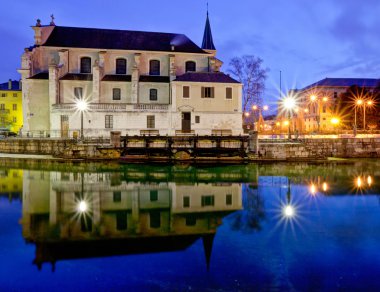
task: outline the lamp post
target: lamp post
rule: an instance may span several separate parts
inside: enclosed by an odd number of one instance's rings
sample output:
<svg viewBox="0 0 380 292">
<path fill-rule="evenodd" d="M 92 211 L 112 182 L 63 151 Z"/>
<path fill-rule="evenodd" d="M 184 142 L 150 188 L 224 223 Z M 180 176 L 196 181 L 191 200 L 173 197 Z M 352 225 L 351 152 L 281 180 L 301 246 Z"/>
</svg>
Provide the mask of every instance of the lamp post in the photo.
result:
<svg viewBox="0 0 380 292">
<path fill-rule="evenodd" d="M 294 109 L 296 105 L 295 98 L 289 96 L 283 99 L 283 107 L 287 110 L 289 123 L 288 126 L 288 138 L 290 141 L 291 137 L 290 123 L 291 113 L 293 109 Z"/>
<path fill-rule="evenodd" d="M 88 103 L 83 99 L 78 99 L 76 102 L 77 111 L 78 109 L 80 112 L 81 124 L 80 137 L 82 141 L 84 139 L 83 122 L 83 112 L 87 110 L 88 108 Z"/>
</svg>

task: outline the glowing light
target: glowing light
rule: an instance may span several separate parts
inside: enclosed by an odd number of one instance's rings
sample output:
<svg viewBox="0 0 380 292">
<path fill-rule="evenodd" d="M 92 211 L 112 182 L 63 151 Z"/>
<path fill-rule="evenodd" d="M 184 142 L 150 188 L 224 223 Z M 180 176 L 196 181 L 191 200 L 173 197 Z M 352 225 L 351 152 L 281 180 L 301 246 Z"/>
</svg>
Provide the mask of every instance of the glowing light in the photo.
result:
<svg viewBox="0 0 380 292">
<path fill-rule="evenodd" d="M 280 126 L 280 122 L 276 122 L 276 126 Z"/>
<path fill-rule="evenodd" d="M 310 111 L 306 108 L 305 110 L 304 108 L 304 112 L 307 113 Z"/>
<path fill-rule="evenodd" d="M 369 186 L 371 186 L 373 182 L 372 177 L 370 176 L 367 177 L 367 182 Z"/>
<path fill-rule="evenodd" d="M 86 111 L 88 109 L 88 105 L 86 101 L 82 99 L 78 99 L 76 102 L 76 106 L 78 110 L 82 112 L 82 111 Z"/>
<path fill-rule="evenodd" d="M 373 101 L 369 100 L 371 101 L 367 101 L 367 105 L 372 106 L 373 105 Z"/>
<path fill-rule="evenodd" d="M 296 108 L 295 111 L 297 114 L 299 112 L 299 108 Z"/>
<path fill-rule="evenodd" d="M 84 201 L 83 200 L 79 202 L 78 207 L 77 206 L 78 211 L 82 213 L 87 212 L 88 208 L 88 204 Z"/>
<path fill-rule="evenodd" d="M 328 186 L 326 182 L 323 182 L 322 187 L 322 188 L 325 193 L 328 189 Z"/>
<path fill-rule="evenodd" d="M 263 108 L 264 111 L 268 110 L 270 108 L 266 105 L 264 105 Z"/>
<path fill-rule="evenodd" d="M 327 97 L 323 97 L 323 101 L 326 102 L 327 102 L 328 98 Z"/>
<path fill-rule="evenodd" d="M 248 117 L 249 117 L 250 113 L 249 115 L 249 112 L 245 112 L 245 116 Z"/>
<path fill-rule="evenodd" d="M 362 99 L 358 99 L 357 101 L 356 99 L 356 104 L 360 106 L 361 105 L 363 104 L 363 100 Z"/>
<path fill-rule="evenodd" d="M 285 109 L 290 110 L 294 108 L 296 104 L 296 102 L 294 98 L 292 97 L 286 97 L 285 99 L 284 97 L 283 103 L 283 107 L 284 105 Z"/>
<path fill-rule="evenodd" d="M 340 119 L 336 117 L 334 117 L 331 119 L 331 123 L 334 125 L 336 125 L 340 123 Z"/>
<path fill-rule="evenodd" d="M 359 189 L 362 185 L 362 182 L 361 177 L 358 177 L 356 181 L 356 184 Z"/>
<path fill-rule="evenodd" d="M 289 124 L 289 121 L 284 121 L 283 125 L 284 124 L 286 126 L 290 125 Z"/>
<path fill-rule="evenodd" d="M 311 101 L 315 101 L 317 98 L 315 95 L 311 95 L 310 98 Z"/>
<path fill-rule="evenodd" d="M 283 212 L 283 213 L 285 217 L 290 218 L 294 217 L 295 213 L 295 211 L 294 207 L 290 205 L 286 205 L 285 207 L 284 205 Z"/>
<path fill-rule="evenodd" d="M 257 110 L 258 108 L 258 106 L 257 105 L 253 105 L 252 108 L 253 110 Z"/>
<path fill-rule="evenodd" d="M 310 193 L 313 195 L 315 195 L 317 191 L 317 189 L 315 185 L 313 184 L 311 184 L 310 187 Z"/>
</svg>

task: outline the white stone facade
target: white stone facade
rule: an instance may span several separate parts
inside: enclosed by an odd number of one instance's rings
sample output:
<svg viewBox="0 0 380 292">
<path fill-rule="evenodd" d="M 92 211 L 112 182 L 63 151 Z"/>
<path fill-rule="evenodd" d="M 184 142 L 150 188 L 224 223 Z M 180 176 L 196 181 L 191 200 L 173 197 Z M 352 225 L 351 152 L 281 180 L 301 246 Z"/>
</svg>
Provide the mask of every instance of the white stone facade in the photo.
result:
<svg viewBox="0 0 380 292">
<path fill-rule="evenodd" d="M 111 131 L 120 131 L 122 135 L 138 135 L 149 132 L 162 135 L 190 134 L 210 135 L 215 130 L 226 130 L 229 134 L 242 135 L 241 84 L 221 73 L 216 73 L 222 63 L 215 58 L 215 51 L 211 52 L 197 48 L 197 52 L 189 52 L 178 50 L 173 46 L 168 51 L 161 51 L 102 48 L 68 47 L 51 45 L 51 38 L 55 38 L 55 30 L 63 28 L 52 26 L 34 26 L 36 46 L 24 50 L 20 72 L 23 84 L 23 105 L 24 121 L 23 134 L 33 136 L 68 137 L 79 135 L 81 128 L 81 114 L 75 105 L 80 96 L 88 103 L 88 110 L 83 113 L 83 131 L 85 137 L 109 137 Z M 186 64 L 189 60 L 196 63 L 196 73 L 215 74 L 225 78 L 220 80 L 216 79 L 205 80 L 177 81 L 177 77 L 186 73 Z M 90 72 L 86 73 L 81 72 L 81 58 L 90 58 L 91 62 Z M 160 61 L 159 74 L 150 74 L 150 60 Z M 126 63 L 126 73 L 117 74 L 117 59 L 124 59 Z M 202 98 L 202 87 L 212 88 L 213 98 Z M 189 87 L 190 94 L 189 98 L 183 98 L 183 86 Z M 186 38 L 192 46 L 196 45 Z M 190 119 L 187 124 L 182 121 Z M 230 93 L 227 98 L 226 91 Z"/>
</svg>

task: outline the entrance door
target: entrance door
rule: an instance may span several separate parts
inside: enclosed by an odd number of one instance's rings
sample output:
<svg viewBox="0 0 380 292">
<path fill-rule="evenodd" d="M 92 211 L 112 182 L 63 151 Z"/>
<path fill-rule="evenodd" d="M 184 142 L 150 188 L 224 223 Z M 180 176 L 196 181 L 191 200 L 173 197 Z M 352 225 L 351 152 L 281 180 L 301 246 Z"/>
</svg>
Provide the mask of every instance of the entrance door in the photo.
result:
<svg viewBox="0 0 380 292">
<path fill-rule="evenodd" d="M 68 137 L 69 131 L 69 119 L 67 115 L 62 115 L 61 118 L 61 137 L 66 138 Z"/>
<path fill-rule="evenodd" d="M 190 133 L 191 129 L 191 113 L 189 112 L 183 112 L 182 115 L 182 132 L 186 133 Z"/>
</svg>

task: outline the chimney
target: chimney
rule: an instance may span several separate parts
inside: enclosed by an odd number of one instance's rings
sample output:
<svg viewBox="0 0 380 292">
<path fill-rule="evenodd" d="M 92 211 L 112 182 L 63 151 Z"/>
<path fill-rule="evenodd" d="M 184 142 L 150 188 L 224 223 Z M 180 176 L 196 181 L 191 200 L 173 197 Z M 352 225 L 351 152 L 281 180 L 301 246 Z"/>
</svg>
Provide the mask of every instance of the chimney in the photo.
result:
<svg viewBox="0 0 380 292">
<path fill-rule="evenodd" d="M 8 89 L 11 90 L 12 90 L 12 81 L 13 80 L 9 79 L 8 84 Z"/>
</svg>

